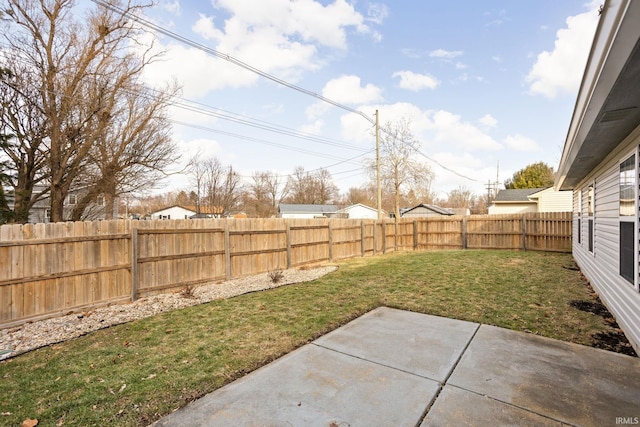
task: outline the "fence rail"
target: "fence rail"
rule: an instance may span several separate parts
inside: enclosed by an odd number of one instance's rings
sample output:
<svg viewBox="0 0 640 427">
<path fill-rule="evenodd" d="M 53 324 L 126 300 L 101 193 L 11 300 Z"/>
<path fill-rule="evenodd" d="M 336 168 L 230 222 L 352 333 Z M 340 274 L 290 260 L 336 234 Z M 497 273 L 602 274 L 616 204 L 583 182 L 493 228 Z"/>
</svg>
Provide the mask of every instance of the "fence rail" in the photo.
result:
<svg viewBox="0 0 640 427">
<path fill-rule="evenodd" d="M 315 219 L 311 220 L 281 219 L 134 221 L 127 220 L 44 224 L 4 225 L 0 227 L 0 328 L 108 304 L 127 302 L 156 293 L 270 271 L 355 257 L 368 256 L 395 251 L 459 249 L 508 249 L 570 252 L 572 213 L 556 213 L 405 219 L 397 221 L 381 220 Z"/>
</svg>

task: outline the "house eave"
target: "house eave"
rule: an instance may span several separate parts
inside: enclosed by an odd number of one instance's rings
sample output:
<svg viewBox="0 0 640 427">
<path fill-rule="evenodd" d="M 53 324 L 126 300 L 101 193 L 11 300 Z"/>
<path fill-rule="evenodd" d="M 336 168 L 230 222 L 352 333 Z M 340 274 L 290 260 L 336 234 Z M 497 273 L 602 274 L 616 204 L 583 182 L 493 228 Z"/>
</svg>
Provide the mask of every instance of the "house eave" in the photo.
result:
<svg viewBox="0 0 640 427">
<path fill-rule="evenodd" d="M 607 0 L 604 4 L 577 98 L 562 154 L 554 187 L 557 190 L 572 190 L 612 151 L 640 124 L 640 87 L 637 83 L 640 78 L 640 2 L 632 0 Z"/>
</svg>

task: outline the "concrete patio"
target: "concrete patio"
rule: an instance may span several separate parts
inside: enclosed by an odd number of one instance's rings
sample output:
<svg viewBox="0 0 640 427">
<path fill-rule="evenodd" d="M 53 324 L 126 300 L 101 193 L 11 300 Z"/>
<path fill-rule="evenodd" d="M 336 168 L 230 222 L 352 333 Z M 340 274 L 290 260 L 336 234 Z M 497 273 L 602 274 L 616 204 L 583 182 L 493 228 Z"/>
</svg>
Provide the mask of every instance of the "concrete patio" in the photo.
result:
<svg viewBox="0 0 640 427">
<path fill-rule="evenodd" d="M 640 424 L 640 359 L 606 351 L 485 325 L 386 308 L 379 308 L 252 373 L 192 403 L 155 423 L 155 426 L 440 426 L 464 425 L 485 426 L 507 425 L 530 426 L 564 425 L 583 426 L 608 426 Z"/>
</svg>

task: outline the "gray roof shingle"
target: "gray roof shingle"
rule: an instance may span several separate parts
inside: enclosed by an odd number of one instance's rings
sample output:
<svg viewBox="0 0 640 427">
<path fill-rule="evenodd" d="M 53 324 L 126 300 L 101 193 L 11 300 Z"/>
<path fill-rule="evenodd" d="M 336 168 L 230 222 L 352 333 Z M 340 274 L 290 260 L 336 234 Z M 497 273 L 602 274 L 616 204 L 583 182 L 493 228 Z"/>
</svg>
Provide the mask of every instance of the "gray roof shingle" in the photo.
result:
<svg viewBox="0 0 640 427">
<path fill-rule="evenodd" d="M 493 202 L 531 202 L 528 197 L 533 194 L 543 190 L 546 188 L 531 188 L 529 189 L 504 189 L 499 191 Z"/>
</svg>

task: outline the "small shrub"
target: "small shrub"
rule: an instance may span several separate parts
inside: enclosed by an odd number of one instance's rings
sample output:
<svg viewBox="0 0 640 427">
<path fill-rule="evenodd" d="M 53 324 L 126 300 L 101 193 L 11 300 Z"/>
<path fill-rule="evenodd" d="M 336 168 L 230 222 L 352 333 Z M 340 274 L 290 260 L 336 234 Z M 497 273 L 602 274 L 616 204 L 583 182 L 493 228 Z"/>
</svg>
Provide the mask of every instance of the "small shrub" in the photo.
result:
<svg viewBox="0 0 640 427">
<path fill-rule="evenodd" d="M 181 289 L 180 294 L 183 298 L 194 298 L 195 296 L 194 292 L 195 288 L 193 285 L 186 285 Z"/>
<path fill-rule="evenodd" d="M 277 284 L 281 282 L 284 278 L 284 274 L 282 270 L 275 270 L 268 273 L 268 277 L 269 277 L 272 283 Z"/>
</svg>

